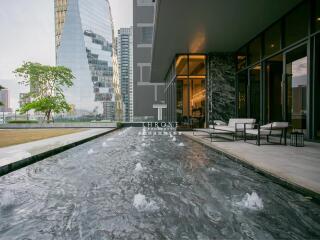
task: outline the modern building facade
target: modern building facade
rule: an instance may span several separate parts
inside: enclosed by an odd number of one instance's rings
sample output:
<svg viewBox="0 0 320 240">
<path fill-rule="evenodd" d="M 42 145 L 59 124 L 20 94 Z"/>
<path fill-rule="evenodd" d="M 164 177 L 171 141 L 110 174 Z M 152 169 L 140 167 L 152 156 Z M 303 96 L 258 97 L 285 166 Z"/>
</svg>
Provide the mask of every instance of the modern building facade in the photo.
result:
<svg viewBox="0 0 320 240">
<path fill-rule="evenodd" d="M 155 5 L 155 0 L 133 0 L 133 107 L 134 121 L 154 121 L 158 120 L 158 109 L 164 108 L 164 84 L 161 79 L 155 79 L 151 82 L 151 61 L 153 40 Z"/>
<path fill-rule="evenodd" d="M 19 93 L 19 106 L 20 108 L 24 106 L 26 104 L 31 102 L 31 98 L 30 98 L 28 93 Z"/>
<path fill-rule="evenodd" d="M 65 90 L 67 101 L 75 106 L 75 110 L 79 112 L 96 113 L 100 115 L 103 119 L 114 120 L 116 115 L 114 111 L 119 105 L 122 109 L 122 104 L 116 102 L 121 100 L 120 94 L 119 85 L 114 76 L 114 61 L 117 61 L 116 54 L 113 50 L 113 25 L 110 6 L 108 0 L 95 0 L 91 1 L 81 0 L 55 0 L 56 58 L 56 64 L 70 68 L 75 76 L 74 85 L 70 88 Z"/>
<path fill-rule="evenodd" d="M 119 72 L 121 91 L 122 98 L 123 104 L 123 120 L 127 122 L 133 122 L 133 73 L 132 75 L 133 69 L 133 27 L 130 28 L 121 28 L 118 30 L 117 43 L 118 54 Z"/>
<path fill-rule="evenodd" d="M 285 0 L 281 1 L 265 0 L 220 1 L 216 0 L 201 0 L 194 2 L 159 0 L 156 7 L 157 14 L 156 19 L 151 79 L 157 79 L 162 78 L 166 84 L 165 93 L 168 105 L 165 116 L 167 121 L 178 121 L 180 125 L 195 126 L 206 126 L 216 120 L 227 120 L 232 117 L 247 117 L 254 118 L 260 123 L 268 123 L 274 121 L 289 121 L 291 130 L 296 129 L 304 132 L 307 139 L 320 139 L 320 66 L 320 0 Z M 205 63 L 194 63 L 192 59 L 200 57 L 204 59 Z M 190 16 L 182 20 L 181 15 Z"/>
<path fill-rule="evenodd" d="M 9 90 L 7 89 L 1 89 L 0 92 L 0 101 L 2 104 L 2 106 L 0 106 L 0 112 L 12 112 L 12 109 L 10 107 L 10 99 Z"/>
</svg>

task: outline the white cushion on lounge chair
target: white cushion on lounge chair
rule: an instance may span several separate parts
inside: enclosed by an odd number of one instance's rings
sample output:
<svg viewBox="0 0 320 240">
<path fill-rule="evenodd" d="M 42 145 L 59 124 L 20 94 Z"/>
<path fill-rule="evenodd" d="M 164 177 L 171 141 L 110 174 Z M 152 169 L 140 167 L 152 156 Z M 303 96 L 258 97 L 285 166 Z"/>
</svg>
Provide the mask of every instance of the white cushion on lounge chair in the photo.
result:
<svg viewBox="0 0 320 240">
<path fill-rule="evenodd" d="M 214 120 L 214 124 L 220 126 L 225 126 L 228 125 L 224 122 L 220 120 Z"/>
<path fill-rule="evenodd" d="M 225 126 L 215 126 L 215 129 L 218 130 L 226 131 L 231 132 L 235 132 L 235 127 Z"/>
<path fill-rule="evenodd" d="M 288 122 L 274 122 L 267 124 L 260 127 L 262 129 L 276 129 L 287 128 L 288 126 Z"/>
<path fill-rule="evenodd" d="M 258 129 L 247 129 L 246 132 L 246 134 L 257 135 L 258 135 Z M 260 135 L 270 135 L 270 130 L 265 130 L 261 129 L 260 131 Z"/>
<path fill-rule="evenodd" d="M 261 136 L 265 136 L 270 135 L 270 136 L 281 135 L 282 133 L 282 131 L 280 130 L 270 130 L 260 129 L 260 134 Z M 258 135 L 258 129 L 248 129 L 247 131 L 246 129 L 246 134 L 257 135 Z"/>
<path fill-rule="evenodd" d="M 254 127 L 254 125 L 256 121 L 255 119 L 245 118 L 231 118 L 229 121 L 228 125 L 229 127 L 233 127 L 235 128 L 236 126 L 238 130 L 239 129 L 244 129 L 244 125 L 246 122 L 246 128 L 249 129 L 253 129 Z M 236 125 L 237 123 L 237 126 Z"/>
</svg>

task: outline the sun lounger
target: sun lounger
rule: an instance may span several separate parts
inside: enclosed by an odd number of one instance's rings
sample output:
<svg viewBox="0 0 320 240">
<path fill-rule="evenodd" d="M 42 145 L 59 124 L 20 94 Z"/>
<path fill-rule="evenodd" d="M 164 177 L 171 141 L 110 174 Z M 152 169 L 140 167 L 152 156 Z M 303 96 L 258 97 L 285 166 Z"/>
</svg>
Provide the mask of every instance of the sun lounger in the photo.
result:
<svg viewBox="0 0 320 240">
<path fill-rule="evenodd" d="M 243 136 L 244 136 L 244 130 L 245 126 L 247 129 L 253 129 L 255 124 L 256 119 L 246 118 L 231 118 L 227 124 L 221 121 L 216 120 L 216 121 L 214 122 L 218 124 L 214 125 L 214 129 L 217 130 L 228 132 L 233 134 L 233 135 L 236 140 L 239 133 Z"/>
<path fill-rule="evenodd" d="M 284 139 L 284 145 L 286 145 L 286 137 L 288 125 L 288 122 L 273 122 L 268 124 L 260 126 L 259 124 L 255 124 L 256 128 L 252 129 L 253 128 L 247 129 L 245 124 L 244 139 L 244 141 L 247 141 L 250 136 L 252 137 L 253 136 L 256 140 L 256 145 L 260 146 L 261 144 L 261 138 L 265 137 L 268 143 L 275 144 L 282 144 L 282 139 Z M 279 137 L 280 139 L 279 143 L 275 143 L 270 141 L 270 137 Z"/>
</svg>

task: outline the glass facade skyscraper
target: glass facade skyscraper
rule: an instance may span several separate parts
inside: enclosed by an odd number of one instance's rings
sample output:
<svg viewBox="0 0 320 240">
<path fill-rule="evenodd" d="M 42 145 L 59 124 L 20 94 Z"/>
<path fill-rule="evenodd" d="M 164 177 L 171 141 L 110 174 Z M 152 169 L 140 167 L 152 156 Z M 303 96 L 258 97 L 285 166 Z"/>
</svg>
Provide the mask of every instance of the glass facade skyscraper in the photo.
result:
<svg viewBox="0 0 320 240">
<path fill-rule="evenodd" d="M 118 58 L 119 68 L 119 72 L 122 98 L 124 105 L 123 113 L 123 117 L 124 121 L 133 122 L 133 78 L 132 74 L 133 70 L 133 31 L 132 27 L 130 28 L 121 28 L 118 30 L 117 45 Z"/>
<path fill-rule="evenodd" d="M 101 115 L 103 119 L 114 120 L 117 107 L 116 101 L 120 99 L 116 94 L 121 92 L 115 89 L 120 86 L 114 78 L 114 61 L 113 40 L 113 25 L 110 7 L 108 0 L 55 0 L 56 47 L 56 60 L 57 65 L 65 66 L 71 69 L 75 77 L 74 84 L 71 88 L 64 91 L 68 102 L 74 105 L 76 112 L 82 114 L 93 113 Z"/>
</svg>

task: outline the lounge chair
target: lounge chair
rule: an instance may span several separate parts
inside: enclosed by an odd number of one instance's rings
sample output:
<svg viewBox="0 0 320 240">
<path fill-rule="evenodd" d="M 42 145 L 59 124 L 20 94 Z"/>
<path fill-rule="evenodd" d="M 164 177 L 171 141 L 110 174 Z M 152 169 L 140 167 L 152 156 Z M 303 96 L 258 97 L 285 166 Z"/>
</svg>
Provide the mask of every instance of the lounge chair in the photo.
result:
<svg viewBox="0 0 320 240">
<path fill-rule="evenodd" d="M 261 138 L 264 137 L 266 138 L 268 143 L 275 144 L 282 144 L 282 140 L 284 137 L 284 145 L 286 145 L 286 139 L 287 129 L 289 125 L 288 122 L 273 122 L 268 124 L 260 126 L 259 124 L 255 124 L 256 128 L 255 129 L 249 128 L 251 129 L 247 129 L 245 124 L 244 139 L 244 141 L 247 141 L 248 137 L 253 136 L 255 137 L 256 141 L 256 145 L 260 146 L 261 144 Z M 280 139 L 279 143 L 272 142 L 270 141 L 270 137 L 280 137 Z"/>
<path fill-rule="evenodd" d="M 245 127 L 248 129 L 253 129 L 256 121 L 255 119 L 247 118 L 230 118 L 228 124 L 227 124 L 221 121 L 217 120 L 214 121 L 215 124 L 214 127 L 215 130 L 223 131 L 226 133 L 228 132 L 233 134 L 233 137 L 236 141 L 239 132 L 243 137 L 244 135 L 244 131 Z"/>
<path fill-rule="evenodd" d="M 223 130 L 219 130 L 215 129 L 215 126 L 213 125 L 209 125 L 209 128 L 197 128 L 193 129 L 193 135 L 195 135 L 195 132 L 202 132 L 208 134 L 208 137 L 210 137 L 212 143 L 212 139 L 217 135 L 220 136 L 221 134 L 226 135 L 231 133 L 231 132 Z M 223 123 L 224 125 L 224 123 L 220 121 L 222 126 Z M 215 121 L 215 123 L 216 125 L 218 121 Z"/>
</svg>

